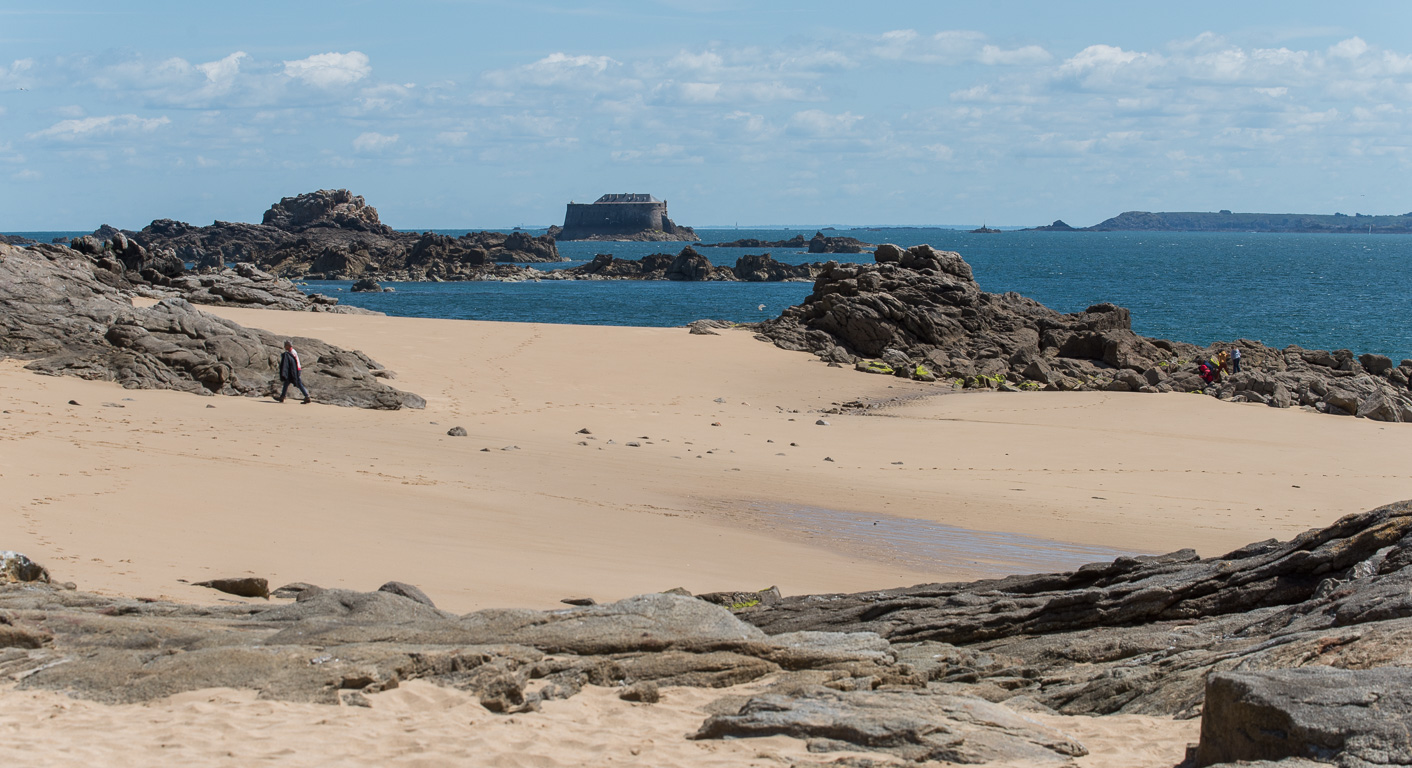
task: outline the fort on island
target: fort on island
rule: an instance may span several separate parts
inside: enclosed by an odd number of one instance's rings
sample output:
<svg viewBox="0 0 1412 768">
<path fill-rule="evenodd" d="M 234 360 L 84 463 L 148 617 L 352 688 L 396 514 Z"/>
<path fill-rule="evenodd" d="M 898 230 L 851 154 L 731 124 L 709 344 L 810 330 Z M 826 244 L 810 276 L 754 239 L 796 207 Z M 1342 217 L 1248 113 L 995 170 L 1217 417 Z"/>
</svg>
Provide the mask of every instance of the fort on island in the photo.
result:
<svg viewBox="0 0 1412 768">
<path fill-rule="evenodd" d="M 557 240 L 626 240 L 649 241 L 699 241 L 698 237 L 690 227 L 676 225 L 668 216 L 666 201 L 644 193 L 604 194 L 592 204 L 568 203 L 563 228 L 551 228 L 550 234 Z"/>
</svg>

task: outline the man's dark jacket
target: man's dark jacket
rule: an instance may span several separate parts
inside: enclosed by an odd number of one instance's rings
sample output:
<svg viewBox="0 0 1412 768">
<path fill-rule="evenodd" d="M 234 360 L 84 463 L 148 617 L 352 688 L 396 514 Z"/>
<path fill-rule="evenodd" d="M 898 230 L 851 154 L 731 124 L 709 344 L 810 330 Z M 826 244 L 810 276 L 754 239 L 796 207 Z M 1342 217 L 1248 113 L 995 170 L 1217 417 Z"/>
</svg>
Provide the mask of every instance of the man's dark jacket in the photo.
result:
<svg viewBox="0 0 1412 768">
<path fill-rule="evenodd" d="M 299 365 L 295 357 L 290 351 L 286 350 L 282 354 L 279 367 L 279 373 L 281 381 L 296 382 L 301 380 Z"/>
</svg>

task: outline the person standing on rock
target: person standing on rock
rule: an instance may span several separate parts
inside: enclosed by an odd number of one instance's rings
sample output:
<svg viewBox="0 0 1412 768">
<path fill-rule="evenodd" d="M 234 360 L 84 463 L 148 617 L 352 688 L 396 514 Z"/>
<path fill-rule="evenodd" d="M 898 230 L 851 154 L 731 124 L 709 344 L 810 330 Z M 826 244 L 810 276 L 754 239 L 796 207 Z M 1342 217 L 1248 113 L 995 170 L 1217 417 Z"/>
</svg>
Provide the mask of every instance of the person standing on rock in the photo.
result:
<svg viewBox="0 0 1412 768">
<path fill-rule="evenodd" d="M 1241 372 L 1241 351 L 1238 347 L 1234 347 L 1230 350 L 1231 370 L 1233 374 Z"/>
<path fill-rule="evenodd" d="M 283 386 L 281 393 L 274 399 L 278 402 L 284 402 L 291 384 L 295 385 L 304 396 L 302 403 L 307 404 L 312 402 L 310 395 L 302 381 L 301 373 L 302 369 L 297 352 L 291 341 L 287 340 L 284 343 L 284 351 L 281 356 L 279 366 L 279 373 Z"/>
</svg>

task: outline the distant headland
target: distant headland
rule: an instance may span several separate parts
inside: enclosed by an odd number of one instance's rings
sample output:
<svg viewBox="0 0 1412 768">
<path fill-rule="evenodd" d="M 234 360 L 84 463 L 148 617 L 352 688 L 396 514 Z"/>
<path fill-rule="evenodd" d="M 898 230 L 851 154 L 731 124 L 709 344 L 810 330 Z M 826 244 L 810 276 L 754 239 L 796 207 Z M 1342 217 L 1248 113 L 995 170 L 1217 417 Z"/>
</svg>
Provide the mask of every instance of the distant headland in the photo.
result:
<svg viewBox="0 0 1412 768">
<path fill-rule="evenodd" d="M 1223 210 L 1216 212 L 1158 212 L 1128 211 L 1088 228 L 1075 228 L 1058 219 L 1051 225 L 1031 228 L 1023 231 L 1147 231 L 1216 232 L 1412 234 L 1412 212 L 1400 215 L 1293 214 L 1242 213 Z"/>
</svg>

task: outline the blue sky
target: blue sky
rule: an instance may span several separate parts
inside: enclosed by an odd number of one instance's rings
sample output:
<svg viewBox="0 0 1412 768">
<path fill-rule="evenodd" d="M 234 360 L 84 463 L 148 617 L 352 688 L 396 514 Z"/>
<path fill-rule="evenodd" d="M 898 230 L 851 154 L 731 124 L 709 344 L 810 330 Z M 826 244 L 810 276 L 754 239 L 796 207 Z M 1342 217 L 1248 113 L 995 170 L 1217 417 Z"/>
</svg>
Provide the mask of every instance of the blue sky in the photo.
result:
<svg viewBox="0 0 1412 768">
<path fill-rule="evenodd" d="M 140 227 L 153 219 L 256 221 L 280 197 L 321 188 L 351 188 L 398 228 L 502 227 L 558 223 L 568 200 L 589 201 L 608 191 L 649 192 L 669 201 L 674 220 L 687 225 L 755 224 L 1092 224 L 1127 209 L 1390 214 L 1412 212 L 1412 2 L 1361 2 L 1337 10 L 1329 2 L 878 2 L 687 0 L 648 2 L 375 2 L 306 0 L 270 2 L 0 0 L 0 231 Z"/>
</svg>

